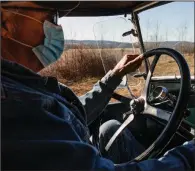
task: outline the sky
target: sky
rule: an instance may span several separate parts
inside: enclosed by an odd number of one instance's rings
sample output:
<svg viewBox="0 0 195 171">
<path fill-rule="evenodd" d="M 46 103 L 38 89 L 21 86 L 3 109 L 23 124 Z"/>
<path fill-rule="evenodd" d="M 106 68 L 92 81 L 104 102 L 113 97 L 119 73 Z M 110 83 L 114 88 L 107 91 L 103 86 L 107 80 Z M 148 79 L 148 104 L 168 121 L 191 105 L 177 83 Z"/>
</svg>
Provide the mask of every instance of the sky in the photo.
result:
<svg viewBox="0 0 195 171">
<path fill-rule="evenodd" d="M 139 16 L 142 34 L 145 41 L 151 41 L 155 39 L 155 35 L 157 35 L 159 41 L 177 41 L 182 40 L 194 42 L 194 2 L 174 2 L 140 13 Z M 122 37 L 122 33 L 129 30 L 133 27 L 129 20 L 124 18 L 124 16 L 111 16 L 109 17 L 63 17 L 59 19 L 59 23 L 63 27 L 65 39 L 86 40 L 105 40 L 118 41 L 123 42 L 136 41 L 136 39 L 132 37 L 131 40 L 129 36 L 126 37 Z M 127 17 L 130 18 L 130 16 Z"/>
</svg>

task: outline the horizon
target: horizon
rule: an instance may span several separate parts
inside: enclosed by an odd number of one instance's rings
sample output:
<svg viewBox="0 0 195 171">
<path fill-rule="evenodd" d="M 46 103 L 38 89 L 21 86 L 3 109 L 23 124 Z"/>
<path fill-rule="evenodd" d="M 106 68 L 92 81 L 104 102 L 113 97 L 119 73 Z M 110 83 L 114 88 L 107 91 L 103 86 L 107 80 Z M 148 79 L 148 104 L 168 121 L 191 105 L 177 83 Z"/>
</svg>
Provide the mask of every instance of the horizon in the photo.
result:
<svg viewBox="0 0 195 171">
<path fill-rule="evenodd" d="M 67 39 L 64 41 L 108 41 L 112 42 L 125 43 L 132 43 L 130 42 L 123 42 L 108 40 L 100 40 L 102 39 L 98 40 L 92 40 L 88 39 L 84 40 L 80 39 L 82 40 L 72 39 Z M 195 43 L 195 42 L 189 41 L 183 40 L 185 41 L 176 41 L 178 40 L 174 41 L 175 40 L 171 41 L 172 40 L 168 41 L 157 41 L 160 42 L 182 42 Z M 146 42 L 151 43 L 155 43 L 155 41 L 143 41 Z M 135 43 L 139 43 L 137 42 L 132 42 Z"/>
</svg>

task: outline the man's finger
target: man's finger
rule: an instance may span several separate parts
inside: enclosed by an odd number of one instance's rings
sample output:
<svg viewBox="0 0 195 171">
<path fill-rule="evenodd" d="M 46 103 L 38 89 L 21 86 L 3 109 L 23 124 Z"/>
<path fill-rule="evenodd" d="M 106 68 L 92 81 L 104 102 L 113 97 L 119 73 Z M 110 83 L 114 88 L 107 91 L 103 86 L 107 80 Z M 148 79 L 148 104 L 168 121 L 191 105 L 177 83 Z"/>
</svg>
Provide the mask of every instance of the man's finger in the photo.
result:
<svg viewBox="0 0 195 171">
<path fill-rule="evenodd" d="M 127 62 L 126 66 L 127 65 L 135 63 L 139 62 L 137 63 L 142 62 L 143 58 L 143 55 L 139 55 L 141 56 L 138 56 L 134 59 L 128 62 Z"/>
<path fill-rule="evenodd" d="M 138 59 L 143 60 L 144 58 L 143 54 L 140 55 L 135 58 Z"/>
<path fill-rule="evenodd" d="M 125 64 L 125 66 L 130 66 L 131 67 L 136 64 L 139 63 L 143 62 L 142 61 L 142 59 L 137 57 L 138 58 L 134 58 L 136 59 L 130 61 Z"/>
</svg>

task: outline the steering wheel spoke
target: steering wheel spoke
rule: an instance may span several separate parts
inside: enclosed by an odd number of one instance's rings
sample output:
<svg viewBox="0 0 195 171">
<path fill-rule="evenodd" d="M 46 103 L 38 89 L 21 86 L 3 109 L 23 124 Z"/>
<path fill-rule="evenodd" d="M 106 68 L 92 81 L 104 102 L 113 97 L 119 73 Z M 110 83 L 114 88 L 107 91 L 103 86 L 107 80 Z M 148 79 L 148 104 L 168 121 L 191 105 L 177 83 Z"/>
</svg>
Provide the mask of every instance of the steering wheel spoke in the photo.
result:
<svg viewBox="0 0 195 171">
<path fill-rule="evenodd" d="M 149 114 L 164 120 L 169 121 L 171 114 L 170 112 L 157 108 L 150 105 L 146 103 L 145 106 L 145 110 L 144 108 L 143 114 Z"/>
</svg>

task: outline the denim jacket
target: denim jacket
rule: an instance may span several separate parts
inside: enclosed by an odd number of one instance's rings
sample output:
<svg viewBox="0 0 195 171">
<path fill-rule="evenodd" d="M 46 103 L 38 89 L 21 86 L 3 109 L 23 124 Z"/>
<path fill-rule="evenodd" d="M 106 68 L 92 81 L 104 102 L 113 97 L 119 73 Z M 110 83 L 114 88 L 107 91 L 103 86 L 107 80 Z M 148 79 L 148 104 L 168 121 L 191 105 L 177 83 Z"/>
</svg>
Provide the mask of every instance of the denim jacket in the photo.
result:
<svg viewBox="0 0 195 171">
<path fill-rule="evenodd" d="M 173 171 L 175 170 L 180 171 L 194 169 L 195 151 L 194 141 L 173 149 L 160 159 L 147 160 L 139 163 L 127 163 L 116 165 L 111 161 L 100 156 L 98 151 L 93 146 L 88 143 L 89 135 L 88 126 L 101 112 L 105 108 L 111 97 L 111 95 L 121 80 L 115 77 L 109 73 L 94 85 L 93 89 L 85 95 L 78 98 L 69 88 L 64 85 L 58 83 L 57 79 L 50 77 L 42 77 L 18 64 L 1 59 L 1 118 L 2 120 L 1 125 L 2 131 L 1 135 L 2 157 L 2 168 L 11 170 L 15 169 L 20 170 L 35 170 L 39 169 L 50 170 L 106 170 L 110 171 L 119 170 L 119 171 L 126 170 L 130 171 L 147 170 L 155 171 L 160 170 Z"/>
</svg>

